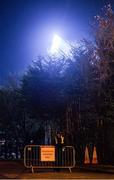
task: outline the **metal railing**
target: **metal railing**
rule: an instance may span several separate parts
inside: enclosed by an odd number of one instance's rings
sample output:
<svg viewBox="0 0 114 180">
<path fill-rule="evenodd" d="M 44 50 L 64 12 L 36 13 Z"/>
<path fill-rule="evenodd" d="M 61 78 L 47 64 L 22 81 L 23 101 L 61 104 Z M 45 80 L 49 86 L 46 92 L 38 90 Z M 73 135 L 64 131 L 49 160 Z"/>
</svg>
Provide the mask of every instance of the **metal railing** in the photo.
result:
<svg viewBox="0 0 114 180">
<path fill-rule="evenodd" d="M 32 172 L 34 172 L 34 168 L 68 168 L 70 171 L 71 173 L 71 169 L 75 167 L 75 150 L 73 146 L 67 146 L 61 147 L 63 146 L 58 147 L 49 145 L 50 146 L 40 145 L 26 145 L 24 149 L 24 164 L 26 168 L 31 168 L 32 170 Z"/>
</svg>

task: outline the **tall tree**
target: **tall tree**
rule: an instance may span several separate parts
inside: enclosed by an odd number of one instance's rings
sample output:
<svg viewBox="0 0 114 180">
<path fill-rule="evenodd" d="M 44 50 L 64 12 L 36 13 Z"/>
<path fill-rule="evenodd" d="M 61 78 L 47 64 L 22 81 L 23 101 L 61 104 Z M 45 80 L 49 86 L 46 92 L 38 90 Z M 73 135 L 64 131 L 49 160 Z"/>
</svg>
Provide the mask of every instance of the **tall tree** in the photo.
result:
<svg viewBox="0 0 114 180">
<path fill-rule="evenodd" d="M 101 144 L 100 149 L 102 157 L 102 160 L 103 158 L 105 162 L 110 162 L 112 158 L 112 154 L 114 153 L 114 144 L 111 142 L 113 141 L 111 137 L 114 137 L 114 135 L 112 132 L 114 129 L 114 95 L 113 97 L 114 91 L 114 14 L 110 4 L 103 8 L 103 14 L 100 16 L 97 15 L 95 18 L 96 18 L 95 31 L 95 35 L 96 49 L 98 60 L 99 80 L 99 88 L 98 99 L 98 103 L 97 107 L 98 107 L 99 120 L 98 125 L 100 129 L 99 130 L 99 134 L 98 138 L 100 139 L 99 144 Z M 109 142 L 110 139 L 110 144 Z"/>
<path fill-rule="evenodd" d="M 64 79 L 64 75 L 63 77 L 66 62 L 64 57 L 59 58 L 53 57 L 48 57 L 44 58 L 39 56 L 36 62 L 34 62 L 32 66 L 30 66 L 28 70 L 24 76 L 22 82 L 22 91 L 23 99 L 25 99 L 25 106 L 28 111 L 30 117 L 34 117 L 38 120 L 40 124 L 44 124 L 44 126 L 47 126 L 47 124 L 53 126 L 53 128 L 56 127 L 57 121 L 59 124 L 59 126 L 63 127 L 61 119 L 65 118 L 64 117 L 64 113 L 63 113 L 65 106 L 65 98 Z M 52 125 L 54 124 L 55 126 Z"/>
</svg>

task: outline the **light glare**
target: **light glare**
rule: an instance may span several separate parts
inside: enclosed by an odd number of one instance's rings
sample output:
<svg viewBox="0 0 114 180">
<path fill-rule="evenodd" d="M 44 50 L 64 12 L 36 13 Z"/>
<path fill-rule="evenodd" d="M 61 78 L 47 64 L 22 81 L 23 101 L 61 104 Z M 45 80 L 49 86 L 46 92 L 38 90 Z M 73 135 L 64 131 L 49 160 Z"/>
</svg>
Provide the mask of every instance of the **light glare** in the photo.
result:
<svg viewBox="0 0 114 180">
<path fill-rule="evenodd" d="M 57 35 L 55 34 L 53 38 L 53 40 L 51 48 L 51 53 L 55 53 L 59 50 L 61 43 L 61 38 Z"/>
<path fill-rule="evenodd" d="M 64 54 L 64 56 L 68 56 L 66 57 L 70 56 L 71 48 L 69 44 L 59 36 L 56 34 L 55 34 L 53 38 L 51 47 L 49 53 L 53 54 L 51 55 L 59 56 L 60 54 Z"/>
</svg>

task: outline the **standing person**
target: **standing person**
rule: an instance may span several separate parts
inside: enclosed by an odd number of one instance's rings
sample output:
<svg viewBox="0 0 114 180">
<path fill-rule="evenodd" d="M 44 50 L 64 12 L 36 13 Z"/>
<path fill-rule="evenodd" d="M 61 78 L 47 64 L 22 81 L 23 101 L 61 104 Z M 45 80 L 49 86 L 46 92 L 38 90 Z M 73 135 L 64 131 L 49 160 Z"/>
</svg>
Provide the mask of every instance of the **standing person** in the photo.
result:
<svg viewBox="0 0 114 180">
<path fill-rule="evenodd" d="M 55 138 L 56 154 L 56 166 L 62 166 L 62 150 L 64 143 L 64 138 L 63 133 L 57 132 Z M 58 168 L 57 170 L 59 170 Z"/>
</svg>

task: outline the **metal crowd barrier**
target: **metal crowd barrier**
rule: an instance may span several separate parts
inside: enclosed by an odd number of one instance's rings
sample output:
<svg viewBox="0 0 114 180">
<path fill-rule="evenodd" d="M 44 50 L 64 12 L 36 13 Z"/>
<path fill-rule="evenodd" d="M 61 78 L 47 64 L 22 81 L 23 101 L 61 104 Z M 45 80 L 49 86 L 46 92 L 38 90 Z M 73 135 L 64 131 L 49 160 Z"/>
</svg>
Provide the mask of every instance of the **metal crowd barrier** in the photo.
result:
<svg viewBox="0 0 114 180">
<path fill-rule="evenodd" d="M 59 168 L 68 168 L 71 173 L 71 169 L 75 167 L 75 150 L 73 146 L 56 147 L 51 145 L 26 145 L 24 149 L 24 164 L 26 168 L 31 168 L 33 173 L 34 173 L 34 168 L 54 168 L 52 169 Z"/>
</svg>

